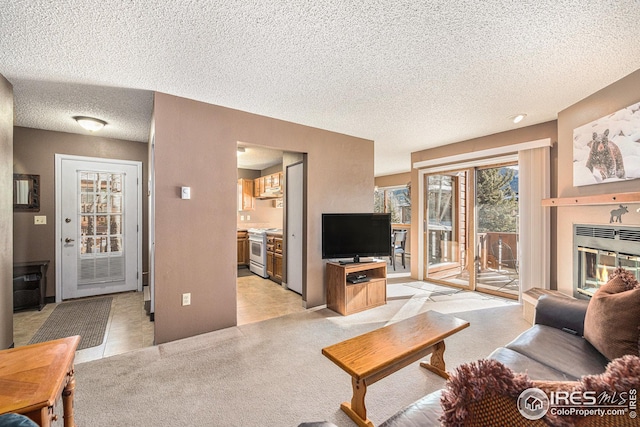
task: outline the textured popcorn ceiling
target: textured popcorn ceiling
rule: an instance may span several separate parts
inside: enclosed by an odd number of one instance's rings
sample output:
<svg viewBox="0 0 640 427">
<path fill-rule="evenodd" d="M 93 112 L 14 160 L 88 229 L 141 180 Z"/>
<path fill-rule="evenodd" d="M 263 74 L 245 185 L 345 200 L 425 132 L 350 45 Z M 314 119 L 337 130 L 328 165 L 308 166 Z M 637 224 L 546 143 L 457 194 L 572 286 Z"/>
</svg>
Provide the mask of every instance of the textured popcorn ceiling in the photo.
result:
<svg viewBox="0 0 640 427">
<path fill-rule="evenodd" d="M 96 115 L 110 123 L 101 133 L 106 136 L 147 141 L 154 90 L 325 129 L 375 140 L 376 176 L 409 170 L 413 151 L 555 119 L 559 111 L 640 68 L 640 0 L 441 1 L 396 1 L 166 0 L 8 0 L 0 8 L 0 71 L 15 87 L 16 125 L 81 133 L 69 117 L 77 114 Z M 519 125 L 512 124 L 506 117 L 522 112 L 529 114 Z"/>
<path fill-rule="evenodd" d="M 241 143 L 237 146 L 244 148 L 244 152 L 239 152 L 237 157 L 238 167 L 244 169 L 260 170 L 261 171 L 277 164 L 282 165 L 283 161 L 283 151 Z"/>
</svg>

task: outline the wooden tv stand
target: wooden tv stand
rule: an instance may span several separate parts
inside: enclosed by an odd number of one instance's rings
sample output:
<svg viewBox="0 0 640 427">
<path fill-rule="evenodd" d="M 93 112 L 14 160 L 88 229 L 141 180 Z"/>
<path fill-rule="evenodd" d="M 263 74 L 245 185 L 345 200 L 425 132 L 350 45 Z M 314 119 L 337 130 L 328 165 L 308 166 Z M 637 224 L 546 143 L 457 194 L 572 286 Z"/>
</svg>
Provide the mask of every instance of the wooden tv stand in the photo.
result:
<svg viewBox="0 0 640 427">
<path fill-rule="evenodd" d="M 343 315 L 347 315 L 386 304 L 386 272 L 387 262 L 381 261 L 363 263 L 341 264 L 333 262 L 326 263 L 326 275 L 327 307 Z M 351 283 L 347 281 L 347 275 L 355 273 L 364 274 L 369 281 L 359 283 Z"/>
</svg>

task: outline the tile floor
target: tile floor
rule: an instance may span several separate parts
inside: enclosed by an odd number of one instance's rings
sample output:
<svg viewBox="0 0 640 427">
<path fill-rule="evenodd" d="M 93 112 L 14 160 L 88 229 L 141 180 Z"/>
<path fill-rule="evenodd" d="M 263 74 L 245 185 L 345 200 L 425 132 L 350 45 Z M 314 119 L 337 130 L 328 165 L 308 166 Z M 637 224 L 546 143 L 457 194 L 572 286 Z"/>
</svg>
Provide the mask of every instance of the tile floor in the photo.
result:
<svg viewBox="0 0 640 427">
<path fill-rule="evenodd" d="M 154 327 L 144 309 L 144 300 L 142 292 L 128 292 L 113 295 L 113 301 L 103 343 L 98 346 L 80 350 L 76 354 L 75 363 L 88 361 L 123 353 L 135 349 L 153 345 Z M 16 347 L 26 345 L 52 312 L 57 304 L 47 304 L 42 311 L 22 311 L 14 314 L 14 343 Z"/>
<path fill-rule="evenodd" d="M 126 292 L 128 293 L 115 294 L 103 343 L 99 346 L 84 349 L 77 352 L 75 362 L 79 363 L 110 356 L 153 345 L 154 335 L 154 323 L 150 321 L 144 309 L 144 298 L 142 292 Z M 271 281 L 252 275 L 238 278 L 238 325 L 248 324 L 303 310 L 301 296 Z M 42 311 L 31 310 L 14 313 L 14 342 L 16 347 L 26 345 L 55 308 L 56 304 L 47 304 Z"/>
<path fill-rule="evenodd" d="M 302 299 L 300 295 L 283 287 L 272 281 L 264 279 L 254 274 L 250 276 L 239 277 L 237 281 L 237 319 L 238 325 L 252 323 L 282 316 L 291 313 L 304 311 L 302 304 Z"/>
</svg>

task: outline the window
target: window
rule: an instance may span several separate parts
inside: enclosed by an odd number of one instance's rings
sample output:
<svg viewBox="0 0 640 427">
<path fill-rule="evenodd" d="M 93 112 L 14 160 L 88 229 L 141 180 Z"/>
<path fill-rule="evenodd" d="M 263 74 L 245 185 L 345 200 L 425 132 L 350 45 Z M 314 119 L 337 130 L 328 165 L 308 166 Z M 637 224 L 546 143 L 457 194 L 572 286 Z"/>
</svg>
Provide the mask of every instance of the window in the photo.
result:
<svg viewBox="0 0 640 427">
<path fill-rule="evenodd" d="M 477 226 L 478 232 L 502 232 L 517 233 L 518 209 L 518 164 L 512 165 L 478 169 L 476 177 L 477 181 L 476 186 Z"/>
<path fill-rule="evenodd" d="M 411 224 L 411 187 L 408 183 L 406 186 L 398 187 L 394 187 L 376 188 L 374 192 L 374 212 L 379 213 L 391 213 L 391 223 L 407 224 Z"/>
</svg>

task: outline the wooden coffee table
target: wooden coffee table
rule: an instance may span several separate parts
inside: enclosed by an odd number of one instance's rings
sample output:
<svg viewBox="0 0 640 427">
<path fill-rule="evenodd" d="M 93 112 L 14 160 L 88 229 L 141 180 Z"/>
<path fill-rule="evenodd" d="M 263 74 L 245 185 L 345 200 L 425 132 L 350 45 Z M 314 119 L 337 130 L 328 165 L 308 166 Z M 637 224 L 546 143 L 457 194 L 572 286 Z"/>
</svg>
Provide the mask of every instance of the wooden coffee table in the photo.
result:
<svg viewBox="0 0 640 427">
<path fill-rule="evenodd" d="M 56 416 L 53 411 L 54 403 L 62 396 L 63 407 L 64 427 L 75 427 L 73 411 L 73 402 L 75 386 L 74 369 L 73 365 L 76 349 L 80 341 L 80 335 L 66 338 L 0 351 L 0 414 L 12 412 L 26 415 L 42 427 L 49 427 Z"/>
<path fill-rule="evenodd" d="M 432 354 L 429 362 L 421 362 L 422 366 L 446 379 L 449 377 L 445 369 L 444 354 L 445 348 L 444 339 L 471 325 L 467 321 L 433 311 L 423 313 L 322 349 L 322 353 L 352 377 L 353 396 L 350 402 L 343 402 L 340 407 L 352 420 L 362 427 L 373 427 L 373 423 L 367 419 L 364 400 L 368 386 L 406 366 L 419 360 L 427 355 Z"/>
</svg>

